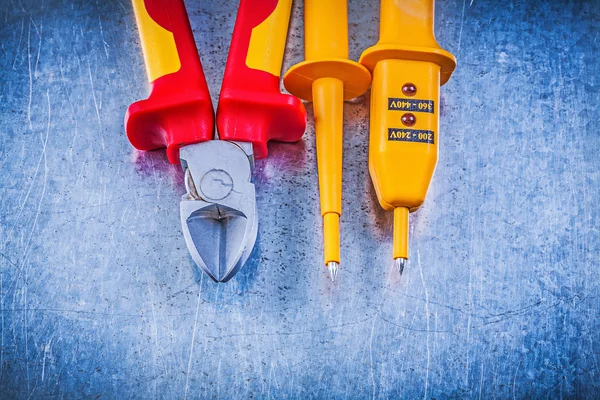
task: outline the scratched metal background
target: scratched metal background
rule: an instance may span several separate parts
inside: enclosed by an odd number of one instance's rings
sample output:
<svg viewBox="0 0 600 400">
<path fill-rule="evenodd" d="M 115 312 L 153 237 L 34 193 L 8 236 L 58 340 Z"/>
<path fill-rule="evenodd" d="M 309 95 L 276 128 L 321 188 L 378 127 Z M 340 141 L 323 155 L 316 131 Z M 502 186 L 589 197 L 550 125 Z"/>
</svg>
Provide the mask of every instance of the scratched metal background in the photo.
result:
<svg viewBox="0 0 600 400">
<path fill-rule="evenodd" d="M 216 285 L 194 269 L 179 226 L 178 203 L 184 188 L 180 169 L 169 164 L 162 152 L 142 153 L 132 150 L 123 133 L 123 115 L 128 104 L 148 94 L 140 48 L 130 4 L 124 0 L 0 0 L 0 398 L 505 398 L 600 398 L 600 264 L 600 133 L 599 1 L 439 1 L 436 10 L 438 40 L 456 55 L 460 66 L 443 91 L 439 166 L 426 203 L 412 218 L 411 265 L 400 280 L 391 266 L 391 217 L 378 207 L 367 172 L 367 125 L 368 97 L 346 106 L 343 236 L 343 268 L 335 285 L 330 284 L 320 263 L 322 247 L 312 123 L 300 144 L 272 144 L 270 158 L 257 162 L 256 177 L 260 218 L 259 238 L 253 257 L 231 283 Z M 236 10 L 235 1 L 187 1 L 213 99 L 217 97 Z M 377 39 L 377 1 L 351 0 L 350 9 L 351 55 L 355 58 Z M 302 59 L 302 16 L 296 3 L 285 67 Z"/>
</svg>

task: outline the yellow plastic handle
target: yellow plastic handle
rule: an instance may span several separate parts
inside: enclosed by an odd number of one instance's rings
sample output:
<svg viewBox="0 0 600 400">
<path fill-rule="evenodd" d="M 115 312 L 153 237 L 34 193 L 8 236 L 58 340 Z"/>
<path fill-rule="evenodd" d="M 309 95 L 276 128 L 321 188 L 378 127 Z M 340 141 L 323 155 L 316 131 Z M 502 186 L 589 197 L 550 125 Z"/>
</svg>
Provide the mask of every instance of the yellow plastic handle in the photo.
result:
<svg viewBox="0 0 600 400">
<path fill-rule="evenodd" d="M 439 46 L 434 34 L 434 0 L 381 0 L 380 25 L 380 38 L 377 44 L 365 50 L 361 55 L 360 62 L 372 72 L 379 61 L 390 59 L 396 59 L 431 62 L 441 66 L 440 84 L 444 84 L 448 81 L 456 66 L 456 61 L 453 55 Z"/>
<path fill-rule="evenodd" d="M 145 3 L 153 0 L 132 0 L 135 15 L 142 46 L 148 79 L 150 83 L 163 76 L 169 74 L 176 72 L 181 68 L 181 62 L 178 53 L 173 32 L 164 28 L 151 17 Z M 179 4 L 174 4 L 174 6 L 179 6 Z"/>
<path fill-rule="evenodd" d="M 380 44 L 390 44 L 405 45 L 427 47 L 439 47 L 434 35 L 434 0 L 411 0 L 399 2 L 398 0 L 381 0 L 380 17 Z"/>
<path fill-rule="evenodd" d="M 305 36 L 305 56 L 306 60 L 314 60 L 336 58 L 348 59 L 348 29 L 347 6 L 347 0 L 305 0 L 304 4 Z"/>
<path fill-rule="evenodd" d="M 287 33 L 292 4 L 292 0 L 278 0 L 276 7 L 268 17 L 258 25 L 252 29 L 248 51 L 246 58 L 246 65 L 250 68 L 264 71 L 276 76 L 280 76 L 285 49 Z"/>
</svg>

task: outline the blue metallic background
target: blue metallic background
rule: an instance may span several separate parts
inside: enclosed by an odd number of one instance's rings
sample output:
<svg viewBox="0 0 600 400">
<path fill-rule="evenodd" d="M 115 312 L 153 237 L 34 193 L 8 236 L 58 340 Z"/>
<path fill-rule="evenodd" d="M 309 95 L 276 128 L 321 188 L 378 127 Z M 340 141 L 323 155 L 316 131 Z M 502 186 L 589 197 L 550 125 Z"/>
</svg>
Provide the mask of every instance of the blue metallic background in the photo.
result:
<svg viewBox="0 0 600 400">
<path fill-rule="evenodd" d="M 600 398 L 600 237 L 599 233 L 600 189 L 600 62 L 600 3 L 596 1 L 437 1 L 436 31 L 439 42 L 457 56 L 459 67 L 443 89 L 439 164 L 426 203 L 412 218 L 411 262 L 401 280 L 391 264 L 391 215 L 379 209 L 367 170 L 368 96 L 346 106 L 344 213 L 342 220 L 343 263 L 337 284 L 331 284 L 321 263 L 322 250 L 313 127 L 310 123 L 302 143 L 271 145 L 269 159 L 257 162 L 256 175 L 260 220 L 258 244 L 250 261 L 230 283 L 217 285 L 193 268 L 181 231 L 178 204 L 184 187 L 180 168 L 170 165 L 162 152 L 140 153 L 133 150 L 124 135 L 123 116 L 128 104 L 147 95 L 146 77 L 131 5 L 125 0 L 0 0 L 0 398 L 275 398 L 279 399 L 338 398 Z M 215 105 L 236 11 L 236 1 L 187 1 L 187 5 Z M 354 59 L 378 38 L 378 1 L 350 0 L 351 55 Z M 302 15 L 300 1 L 295 6 L 285 68 L 302 59 Z"/>
</svg>

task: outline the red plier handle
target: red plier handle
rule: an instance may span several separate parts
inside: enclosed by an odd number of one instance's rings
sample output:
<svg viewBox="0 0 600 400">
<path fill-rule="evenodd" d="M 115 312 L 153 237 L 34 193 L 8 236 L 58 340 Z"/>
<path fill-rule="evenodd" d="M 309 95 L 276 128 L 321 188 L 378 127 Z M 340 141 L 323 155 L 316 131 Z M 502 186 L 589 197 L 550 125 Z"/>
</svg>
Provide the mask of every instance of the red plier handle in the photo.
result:
<svg viewBox="0 0 600 400">
<path fill-rule="evenodd" d="M 128 138 L 134 147 L 143 151 L 166 147 L 169 160 L 175 164 L 179 163 L 179 148 L 185 145 L 211 140 L 214 133 L 214 114 L 208 89 L 183 0 L 133 0 L 151 91 L 149 98 L 132 104 L 126 112 L 125 123 Z M 256 158 L 266 157 L 268 140 L 297 141 L 305 131 L 306 113 L 301 102 L 295 97 L 280 93 L 279 81 L 292 0 L 241 0 L 222 86 L 217 119 L 220 138 L 226 140 L 252 142 Z"/>
<path fill-rule="evenodd" d="M 150 150 L 166 147 L 169 160 L 175 164 L 179 164 L 179 148 L 184 145 L 196 143 L 212 139 L 214 131 L 214 113 L 208 88 L 184 4 L 182 0 L 132 0 L 141 41 L 151 93 L 148 99 L 135 102 L 128 108 L 125 119 L 126 132 L 132 145 L 139 150 Z"/>
<path fill-rule="evenodd" d="M 234 30 L 222 86 L 217 113 L 217 127 L 221 139 L 250 142 L 254 144 L 255 157 L 259 159 L 267 156 L 267 144 L 270 139 L 287 142 L 299 141 L 305 131 L 306 121 L 305 107 L 297 97 L 280 93 L 280 76 L 292 4 L 292 0 L 241 0 Z"/>
</svg>

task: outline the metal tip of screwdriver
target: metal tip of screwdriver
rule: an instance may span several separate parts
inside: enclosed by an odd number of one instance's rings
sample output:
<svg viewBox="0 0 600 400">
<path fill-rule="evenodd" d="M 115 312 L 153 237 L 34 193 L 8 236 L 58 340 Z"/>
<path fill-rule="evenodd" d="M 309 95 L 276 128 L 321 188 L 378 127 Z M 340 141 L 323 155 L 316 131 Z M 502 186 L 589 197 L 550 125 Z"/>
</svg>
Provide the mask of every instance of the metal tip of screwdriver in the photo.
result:
<svg viewBox="0 0 600 400">
<path fill-rule="evenodd" d="M 404 258 L 396 258 L 395 261 L 396 268 L 398 269 L 399 275 L 402 275 L 408 260 Z"/>
<path fill-rule="evenodd" d="M 329 262 L 327 265 L 329 271 L 330 277 L 332 282 L 335 282 L 335 278 L 336 278 L 339 266 L 339 263 L 335 262 Z"/>
</svg>

